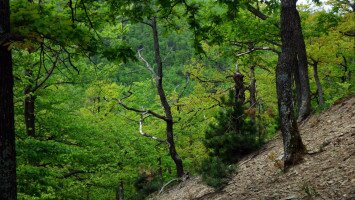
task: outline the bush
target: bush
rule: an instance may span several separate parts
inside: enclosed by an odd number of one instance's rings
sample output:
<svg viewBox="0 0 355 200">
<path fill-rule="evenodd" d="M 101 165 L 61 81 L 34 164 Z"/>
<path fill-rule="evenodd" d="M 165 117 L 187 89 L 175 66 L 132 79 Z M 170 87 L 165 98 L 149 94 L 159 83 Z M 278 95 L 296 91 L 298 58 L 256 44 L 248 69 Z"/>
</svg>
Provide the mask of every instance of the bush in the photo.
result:
<svg viewBox="0 0 355 200">
<path fill-rule="evenodd" d="M 220 158 L 216 157 L 210 157 L 202 161 L 202 166 L 201 164 L 200 172 L 202 176 L 203 181 L 208 185 L 215 188 L 216 189 L 221 189 L 227 184 L 230 177 L 234 170 L 233 170 L 232 166 L 225 164 Z"/>
</svg>

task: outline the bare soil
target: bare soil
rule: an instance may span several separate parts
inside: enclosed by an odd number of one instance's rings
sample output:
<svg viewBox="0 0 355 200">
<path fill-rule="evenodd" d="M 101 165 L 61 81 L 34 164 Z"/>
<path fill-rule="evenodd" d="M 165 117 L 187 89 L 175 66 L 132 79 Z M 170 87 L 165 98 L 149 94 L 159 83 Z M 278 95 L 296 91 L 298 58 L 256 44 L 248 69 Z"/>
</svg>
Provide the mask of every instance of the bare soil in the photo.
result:
<svg viewBox="0 0 355 200">
<path fill-rule="evenodd" d="M 274 140 L 270 141 L 263 149 L 239 162 L 236 166 L 237 172 L 223 190 L 217 191 L 203 184 L 200 177 L 195 177 L 181 183 L 169 189 L 160 195 L 154 197 L 154 199 L 178 200 L 191 199 L 226 200 L 246 200 L 261 199 L 268 200 L 281 199 L 285 200 L 298 199 L 337 199 L 355 200 L 355 94 L 335 103 L 334 106 L 320 114 L 316 114 L 310 117 L 300 125 L 300 131 L 308 152 L 301 163 L 293 167 L 286 172 L 282 172 L 282 163 L 281 161 L 283 149 L 281 136 L 277 136 Z"/>
</svg>

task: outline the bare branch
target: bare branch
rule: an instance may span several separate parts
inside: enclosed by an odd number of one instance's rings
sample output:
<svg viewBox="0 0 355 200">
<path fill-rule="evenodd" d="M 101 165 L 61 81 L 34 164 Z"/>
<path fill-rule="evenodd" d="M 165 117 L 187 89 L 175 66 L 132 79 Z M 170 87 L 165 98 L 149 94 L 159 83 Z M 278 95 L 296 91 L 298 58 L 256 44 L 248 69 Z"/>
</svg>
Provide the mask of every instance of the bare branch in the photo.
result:
<svg viewBox="0 0 355 200">
<path fill-rule="evenodd" d="M 142 21 L 141 22 L 141 23 L 149 26 L 152 27 L 152 24 L 148 22 Z"/>
<path fill-rule="evenodd" d="M 111 99 L 116 101 L 116 102 L 127 110 L 133 111 L 139 113 L 146 113 L 151 115 L 157 118 L 161 119 L 165 121 L 167 121 L 167 118 L 166 117 L 155 112 L 150 110 L 142 110 L 130 107 L 123 103 L 122 103 L 121 99 L 113 98 Z M 123 97 L 126 98 L 128 97 Z"/>
<path fill-rule="evenodd" d="M 137 51 L 140 59 L 146 64 L 146 68 L 151 72 L 153 76 L 156 76 L 156 74 L 153 68 L 152 67 L 141 54 L 141 52 L 143 49 L 144 48 L 140 49 Z"/>
<path fill-rule="evenodd" d="M 248 51 L 242 53 L 236 54 L 236 57 L 238 57 L 252 53 L 256 51 L 270 51 L 274 52 L 278 54 L 279 52 L 279 51 L 273 48 L 269 47 L 255 47 L 253 48 Z"/>
<path fill-rule="evenodd" d="M 165 62 L 169 55 L 173 50 L 173 49 L 171 46 L 166 56 L 164 56 L 166 57 L 162 59 L 162 62 Z"/>
<path fill-rule="evenodd" d="M 282 45 L 281 44 L 277 42 L 272 40 L 266 39 L 265 41 L 276 46 L 281 47 Z"/>
<path fill-rule="evenodd" d="M 145 113 L 141 113 L 141 117 L 139 123 L 139 131 L 141 135 L 155 140 L 161 143 L 167 143 L 167 141 L 156 137 L 152 135 L 145 133 L 143 130 L 144 115 L 148 113 L 146 111 Z"/>
<path fill-rule="evenodd" d="M 34 92 L 38 89 L 43 86 L 43 85 L 49 78 L 52 74 L 55 68 L 57 67 L 59 55 L 57 55 L 55 60 L 52 65 L 52 67 L 48 70 L 46 75 L 44 79 L 40 82 L 37 84 L 36 85 L 32 90 L 32 92 Z"/>
</svg>

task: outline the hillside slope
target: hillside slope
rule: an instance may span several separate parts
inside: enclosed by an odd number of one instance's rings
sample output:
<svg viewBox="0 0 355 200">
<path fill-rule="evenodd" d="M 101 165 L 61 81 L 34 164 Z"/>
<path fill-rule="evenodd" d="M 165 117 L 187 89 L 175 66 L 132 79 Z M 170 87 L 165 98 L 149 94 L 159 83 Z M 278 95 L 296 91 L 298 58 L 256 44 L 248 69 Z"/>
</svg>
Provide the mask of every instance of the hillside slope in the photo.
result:
<svg viewBox="0 0 355 200">
<path fill-rule="evenodd" d="M 307 119 L 300 127 L 303 140 L 309 153 L 304 157 L 304 161 L 298 165 L 290 169 L 287 173 L 283 173 L 278 166 L 282 153 L 282 141 L 280 136 L 271 141 L 261 150 L 257 153 L 243 160 L 238 164 L 237 173 L 222 191 L 215 191 L 211 188 L 203 185 L 199 177 L 195 177 L 176 186 L 153 199 L 183 200 L 181 199 L 207 199 L 216 200 L 245 199 L 249 200 L 256 199 L 345 199 L 355 199 L 355 95 L 344 99 L 339 101 L 329 109 L 319 115 L 314 115 Z"/>
</svg>

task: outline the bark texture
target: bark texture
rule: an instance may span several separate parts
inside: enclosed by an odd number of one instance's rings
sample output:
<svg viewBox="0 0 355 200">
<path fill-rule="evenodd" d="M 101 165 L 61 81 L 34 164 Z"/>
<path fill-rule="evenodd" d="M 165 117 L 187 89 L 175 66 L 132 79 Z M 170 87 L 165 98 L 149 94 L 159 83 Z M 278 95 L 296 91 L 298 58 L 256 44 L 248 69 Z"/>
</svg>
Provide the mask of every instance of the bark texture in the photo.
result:
<svg viewBox="0 0 355 200">
<path fill-rule="evenodd" d="M 297 57 L 298 79 L 299 91 L 297 99 L 298 99 L 298 121 L 302 121 L 310 115 L 311 109 L 311 99 L 309 79 L 308 72 L 308 68 L 306 48 L 302 31 L 301 22 L 300 16 L 298 11 L 295 6 L 289 14 L 294 18 L 295 22 L 295 27 L 294 35 L 293 39 L 295 40 L 295 47 L 297 51 Z"/>
<path fill-rule="evenodd" d="M 173 117 L 171 112 L 171 108 L 167 100 L 165 92 L 163 86 L 163 69 L 160 51 L 158 33 L 156 17 L 152 17 L 151 23 L 153 35 L 154 42 L 155 60 L 157 67 L 156 82 L 156 86 L 160 100 L 162 106 L 164 110 L 166 120 L 166 131 L 167 141 L 169 148 L 169 153 L 174 162 L 176 166 L 177 176 L 181 178 L 184 174 L 183 165 L 182 160 L 178 154 L 175 147 L 173 128 Z"/>
<path fill-rule="evenodd" d="M 276 78 L 278 103 L 280 122 L 284 148 L 284 165 L 285 169 L 292 165 L 297 163 L 302 157 L 302 154 L 306 151 L 302 141 L 294 115 L 294 110 L 292 98 L 292 80 L 291 76 L 292 70 L 297 64 L 296 60 L 297 53 L 295 41 L 293 38 L 296 30 L 297 22 L 293 13 L 296 11 L 296 0 L 281 0 L 281 28 L 282 50 L 278 63 L 276 71 Z"/>
<path fill-rule="evenodd" d="M 16 160 L 15 143 L 14 120 L 13 90 L 13 75 L 11 51 L 8 50 L 8 46 L 0 45 L 0 200 L 14 200 L 17 198 L 16 189 Z M 9 0 L 0 0 L 0 35 L 10 33 L 10 19 Z"/>
</svg>

